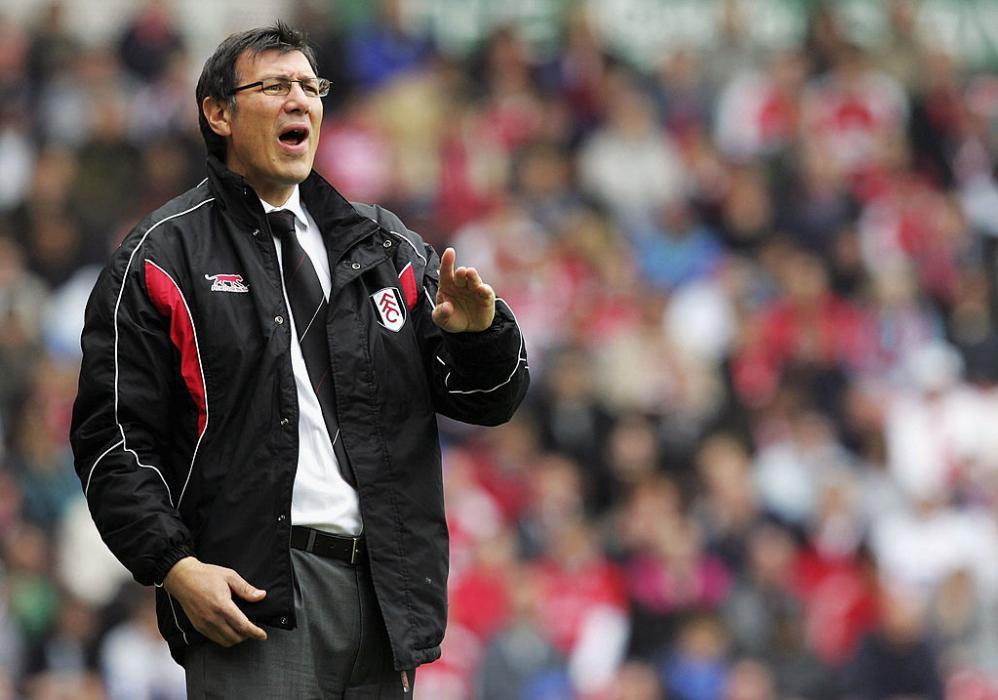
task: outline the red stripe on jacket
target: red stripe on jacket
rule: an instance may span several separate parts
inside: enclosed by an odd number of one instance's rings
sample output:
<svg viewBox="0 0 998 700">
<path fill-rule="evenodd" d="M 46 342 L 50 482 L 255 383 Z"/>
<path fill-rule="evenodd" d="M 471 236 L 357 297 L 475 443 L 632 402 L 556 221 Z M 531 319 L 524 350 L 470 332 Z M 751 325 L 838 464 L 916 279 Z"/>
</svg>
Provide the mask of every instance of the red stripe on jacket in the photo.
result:
<svg viewBox="0 0 998 700">
<path fill-rule="evenodd" d="M 411 263 L 408 263 L 399 274 L 399 278 L 407 307 L 410 311 L 415 307 L 418 297 L 418 293 L 415 276 Z"/>
<path fill-rule="evenodd" d="M 181 374 L 198 412 L 198 436 L 203 435 L 207 420 L 206 390 L 204 384 L 194 327 L 188 307 L 182 293 L 174 280 L 151 261 L 145 260 L 146 286 L 152 303 L 160 313 L 169 320 L 171 340 L 180 353 L 181 361 Z"/>
</svg>

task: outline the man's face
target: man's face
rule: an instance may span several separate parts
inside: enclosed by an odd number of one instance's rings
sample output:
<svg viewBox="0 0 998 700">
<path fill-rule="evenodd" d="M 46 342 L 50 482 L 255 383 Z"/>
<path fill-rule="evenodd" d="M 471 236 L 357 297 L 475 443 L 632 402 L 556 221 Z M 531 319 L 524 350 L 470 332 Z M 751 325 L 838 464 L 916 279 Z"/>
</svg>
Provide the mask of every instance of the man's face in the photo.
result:
<svg viewBox="0 0 998 700">
<path fill-rule="evenodd" d="M 295 185 L 303 181 L 311 171 L 318 141 L 323 111 L 321 98 L 307 96 L 298 83 L 293 83 L 290 93 L 285 96 L 268 96 L 255 87 L 235 93 L 236 107 L 229 115 L 226 163 L 230 170 L 243 175 L 261 197 L 277 207 L 284 203 Z M 244 52 L 236 62 L 237 86 L 274 78 L 304 79 L 316 77 L 306 57 L 299 51 L 281 53 L 276 50 L 267 50 L 255 55 Z"/>
</svg>

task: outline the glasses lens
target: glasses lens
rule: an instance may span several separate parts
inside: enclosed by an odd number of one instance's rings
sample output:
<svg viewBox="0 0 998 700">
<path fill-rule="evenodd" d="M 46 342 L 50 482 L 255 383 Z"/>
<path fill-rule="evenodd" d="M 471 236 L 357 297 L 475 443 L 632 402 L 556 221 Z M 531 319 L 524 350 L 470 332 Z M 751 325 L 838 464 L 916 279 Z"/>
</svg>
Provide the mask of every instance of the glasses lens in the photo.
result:
<svg viewBox="0 0 998 700">
<path fill-rule="evenodd" d="M 278 79 L 265 81 L 261 89 L 266 94 L 274 96 L 282 96 L 286 95 L 290 92 L 291 82 L 286 80 Z"/>
<path fill-rule="evenodd" d="M 312 79 L 294 80 L 280 78 L 276 78 L 235 89 L 236 91 L 260 84 L 260 89 L 264 94 L 272 96 L 286 96 L 290 93 L 294 83 L 298 83 L 303 93 L 309 97 L 324 97 L 329 93 L 330 83 L 327 79 L 318 78 Z"/>
</svg>

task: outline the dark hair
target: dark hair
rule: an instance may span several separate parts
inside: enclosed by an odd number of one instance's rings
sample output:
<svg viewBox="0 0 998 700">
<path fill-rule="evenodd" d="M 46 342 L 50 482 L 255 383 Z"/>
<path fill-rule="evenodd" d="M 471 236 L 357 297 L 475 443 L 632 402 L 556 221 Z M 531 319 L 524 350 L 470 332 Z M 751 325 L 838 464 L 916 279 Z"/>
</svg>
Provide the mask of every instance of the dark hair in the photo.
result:
<svg viewBox="0 0 998 700">
<path fill-rule="evenodd" d="M 256 28 L 233 34 L 226 38 L 206 61 L 196 88 L 196 97 L 200 128 L 208 153 L 224 160 L 226 152 L 225 140 L 212 130 L 203 112 L 202 105 L 206 97 L 228 100 L 231 108 L 235 110 L 235 97 L 233 92 L 237 79 L 235 66 L 238 59 L 246 51 L 255 56 L 265 51 L 274 50 L 284 53 L 299 51 L 307 58 L 313 70 L 317 72 L 317 64 L 314 52 L 307 42 L 304 33 L 294 29 L 279 19 L 273 26 Z"/>
</svg>

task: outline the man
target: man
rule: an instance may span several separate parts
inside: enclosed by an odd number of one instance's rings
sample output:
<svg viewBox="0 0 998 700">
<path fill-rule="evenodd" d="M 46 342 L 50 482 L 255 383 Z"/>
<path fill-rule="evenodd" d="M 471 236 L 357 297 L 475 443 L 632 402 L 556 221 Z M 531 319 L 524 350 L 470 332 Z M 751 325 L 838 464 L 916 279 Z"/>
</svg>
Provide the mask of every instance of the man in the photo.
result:
<svg viewBox="0 0 998 700">
<path fill-rule="evenodd" d="M 113 255 L 88 304 L 83 340 L 84 356 L 72 434 L 77 470 L 101 536 L 141 584 L 156 584 L 160 629 L 186 670 L 190 697 L 402 697 L 410 691 L 415 667 L 438 657 L 446 615 L 447 538 L 435 413 L 484 426 L 507 421 L 527 390 L 525 345 L 510 310 L 472 268 L 456 267 L 452 248 L 440 257 L 392 214 L 378 207 L 349 203 L 312 170 L 328 83 L 318 77 L 312 52 L 298 32 L 281 23 L 229 36 L 207 60 L 196 93 L 208 155 L 208 179 L 143 220 Z"/>
</svg>

